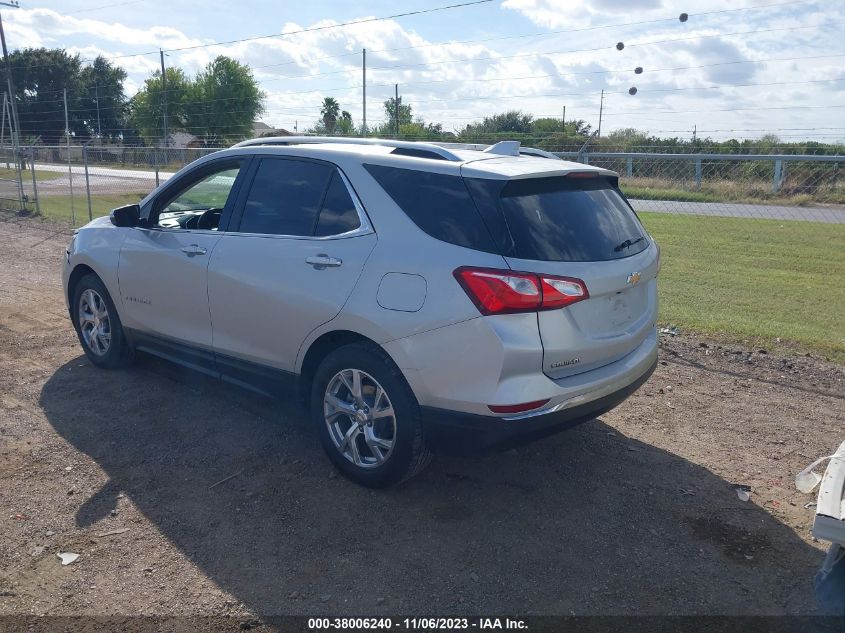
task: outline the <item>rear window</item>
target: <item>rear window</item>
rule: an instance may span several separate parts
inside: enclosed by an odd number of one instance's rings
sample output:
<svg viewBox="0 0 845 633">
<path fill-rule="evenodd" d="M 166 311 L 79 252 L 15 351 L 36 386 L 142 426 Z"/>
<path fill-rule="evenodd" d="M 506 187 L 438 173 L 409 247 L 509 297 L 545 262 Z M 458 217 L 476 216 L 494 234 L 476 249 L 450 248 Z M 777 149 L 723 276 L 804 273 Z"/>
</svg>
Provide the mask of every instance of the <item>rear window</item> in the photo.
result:
<svg viewBox="0 0 845 633">
<path fill-rule="evenodd" d="M 618 190 L 605 177 L 585 178 L 549 177 L 507 181 L 503 188 L 501 181 L 475 179 L 470 186 L 475 196 L 478 189 L 488 189 L 485 199 L 489 201 L 494 198 L 489 189 L 499 187 L 498 202 L 511 236 L 512 243 L 505 254 L 522 259 L 549 261 L 605 261 L 627 257 L 645 250 L 649 244 L 645 230 Z"/>
<path fill-rule="evenodd" d="M 365 168 L 394 201 L 419 228 L 432 237 L 453 244 L 487 252 L 499 252 L 477 210 L 462 178 L 457 176 L 367 164 Z"/>
</svg>

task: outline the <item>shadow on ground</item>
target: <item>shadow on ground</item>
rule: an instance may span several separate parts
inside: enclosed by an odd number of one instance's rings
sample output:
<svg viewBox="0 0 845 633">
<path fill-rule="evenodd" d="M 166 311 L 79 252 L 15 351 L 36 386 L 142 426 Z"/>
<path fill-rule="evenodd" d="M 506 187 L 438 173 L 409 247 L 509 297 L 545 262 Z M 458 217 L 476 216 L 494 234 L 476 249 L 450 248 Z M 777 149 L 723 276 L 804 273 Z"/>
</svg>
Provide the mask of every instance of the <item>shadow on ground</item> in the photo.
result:
<svg viewBox="0 0 845 633">
<path fill-rule="evenodd" d="M 318 613 L 542 613 L 812 613 L 811 579 L 823 556 L 758 506 L 739 501 L 731 485 L 699 465 L 627 437 L 598 420 L 513 452 L 472 459 L 436 459 L 426 473 L 397 489 L 375 493 L 336 477 L 301 412 L 294 404 L 265 399 L 147 357 L 126 372 L 99 371 L 79 357 L 57 370 L 42 389 L 41 405 L 56 431 L 97 463 L 111 479 L 99 492 L 81 502 L 75 519 L 79 528 L 105 522 L 123 492 L 155 527 L 213 582 L 261 614 Z M 239 475 L 213 488 L 208 487 L 235 472 Z"/>
</svg>

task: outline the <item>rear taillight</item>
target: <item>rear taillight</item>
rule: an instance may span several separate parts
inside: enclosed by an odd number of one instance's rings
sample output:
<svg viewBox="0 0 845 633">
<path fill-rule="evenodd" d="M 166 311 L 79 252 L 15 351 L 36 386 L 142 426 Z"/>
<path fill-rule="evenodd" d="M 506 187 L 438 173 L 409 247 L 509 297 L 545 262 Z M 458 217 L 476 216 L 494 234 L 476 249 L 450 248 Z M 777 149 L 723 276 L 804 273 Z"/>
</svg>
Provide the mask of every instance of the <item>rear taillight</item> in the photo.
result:
<svg viewBox="0 0 845 633">
<path fill-rule="evenodd" d="M 585 283 L 580 279 L 496 269 L 461 267 L 454 271 L 455 277 L 482 314 L 500 314 L 538 311 L 562 308 L 589 297 Z"/>
</svg>

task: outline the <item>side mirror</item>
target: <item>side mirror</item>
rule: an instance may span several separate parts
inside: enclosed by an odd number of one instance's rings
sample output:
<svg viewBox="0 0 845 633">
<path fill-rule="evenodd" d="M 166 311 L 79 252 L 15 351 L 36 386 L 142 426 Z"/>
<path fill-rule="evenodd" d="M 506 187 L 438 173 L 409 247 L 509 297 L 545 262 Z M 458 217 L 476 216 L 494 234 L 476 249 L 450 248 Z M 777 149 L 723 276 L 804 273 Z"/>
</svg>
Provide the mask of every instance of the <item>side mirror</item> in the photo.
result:
<svg viewBox="0 0 845 633">
<path fill-rule="evenodd" d="M 119 207 L 111 211 L 110 216 L 110 220 L 112 224 L 118 227 L 134 227 L 140 225 L 140 206 L 136 204 L 126 205 L 128 206 Z"/>
</svg>

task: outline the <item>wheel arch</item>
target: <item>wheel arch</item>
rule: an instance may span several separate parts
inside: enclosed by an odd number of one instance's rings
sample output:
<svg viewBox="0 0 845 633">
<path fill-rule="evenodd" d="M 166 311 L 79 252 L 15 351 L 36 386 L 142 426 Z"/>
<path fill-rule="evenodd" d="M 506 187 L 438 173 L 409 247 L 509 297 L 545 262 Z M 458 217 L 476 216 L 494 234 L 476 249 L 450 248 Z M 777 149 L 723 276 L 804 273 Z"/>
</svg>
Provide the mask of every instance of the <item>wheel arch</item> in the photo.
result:
<svg viewBox="0 0 845 633">
<path fill-rule="evenodd" d="M 79 263 L 74 267 L 69 276 L 66 290 L 69 309 L 72 312 L 73 295 L 76 287 L 80 279 L 89 274 L 95 274 L 102 282 L 102 279 L 93 268 L 84 263 Z"/>
<path fill-rule="evenodd" d="M 306 403 L 309 396 L 312 379 L 321 361 L 334 350 L 346 345 L 357 343 L 367 343 L 384 350 L 377 342 L 366 336 L 350 330 L 334 330 L 324 333 L 315 339 L 309 346 L 303 357 L 299 370 L 299 395 Z"/>
</svg>

